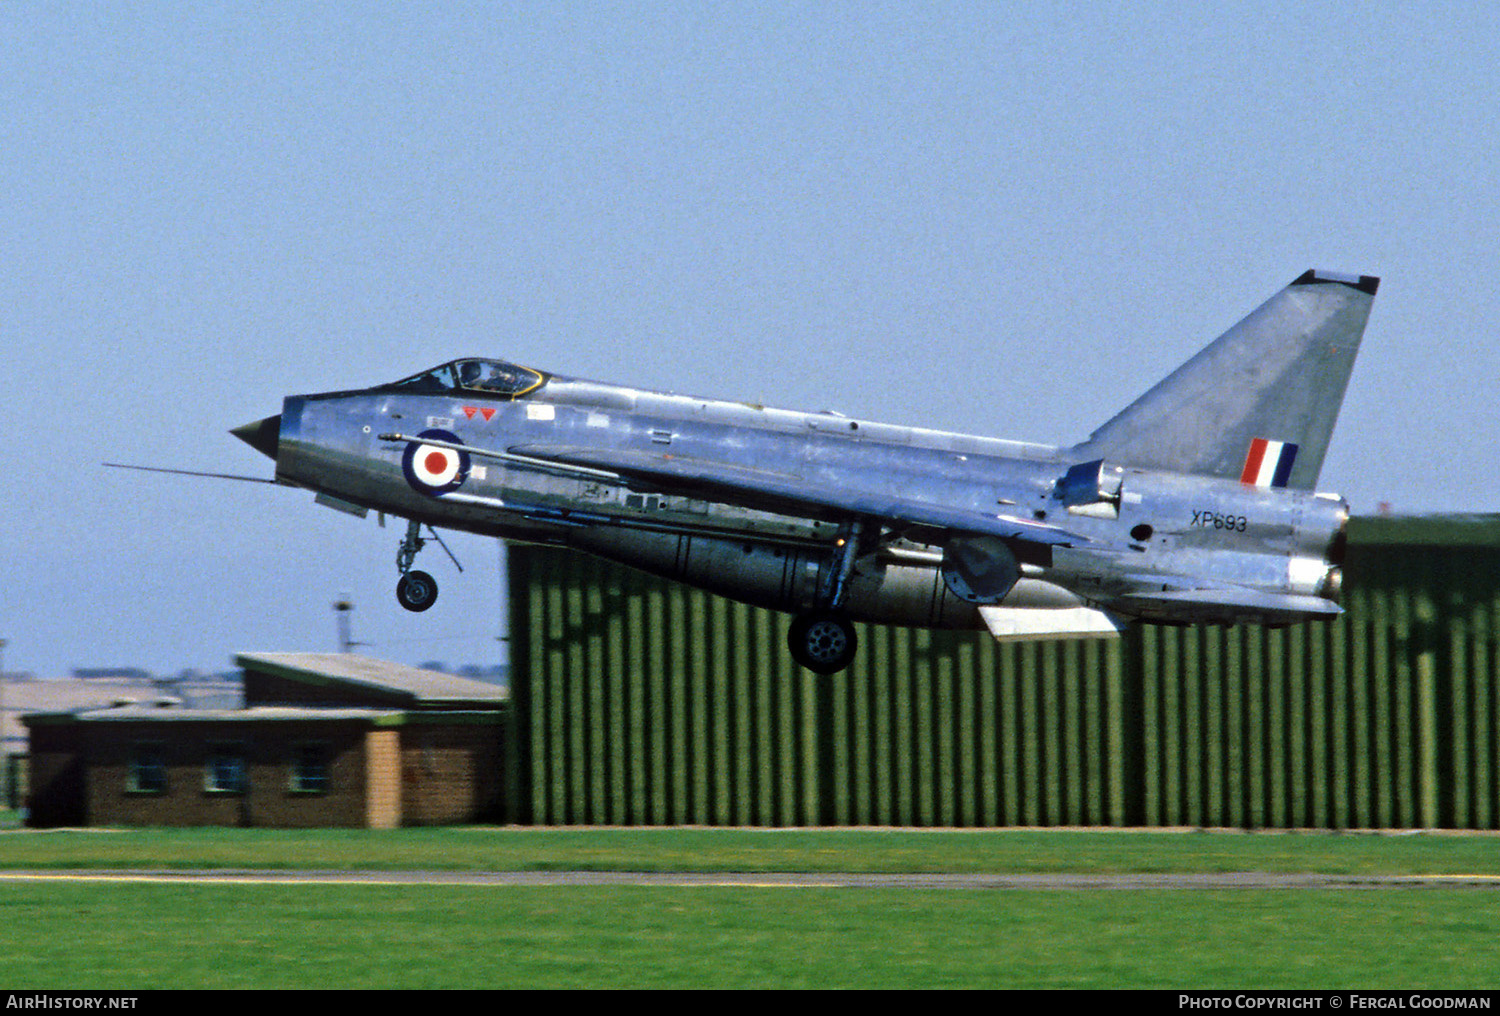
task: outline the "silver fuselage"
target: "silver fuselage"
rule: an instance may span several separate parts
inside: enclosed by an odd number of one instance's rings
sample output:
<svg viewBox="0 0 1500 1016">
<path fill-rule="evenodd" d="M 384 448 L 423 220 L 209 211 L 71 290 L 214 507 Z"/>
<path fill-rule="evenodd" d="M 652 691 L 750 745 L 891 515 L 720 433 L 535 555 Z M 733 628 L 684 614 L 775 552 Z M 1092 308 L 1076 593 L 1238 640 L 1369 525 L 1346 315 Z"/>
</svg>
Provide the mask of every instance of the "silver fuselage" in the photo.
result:
<svg viewBox="0 0 1500 1016">
<path fill-rule="evenodd" d="M 508 398 L 469 391 L 415 393 L 392 387 L 286 398 L 275 457 L 277 479 L 362 508 L 429 524 L 507 539 L 569 546 L 757 605 L 795 612 L 813 607 L 827 588 L 848 519 L 833 511 L 777 510 L 776 504 L 737 503 L 529 457 L 526 448 L 563 446 L 723 464 L 745 475 L 794 473 L 813 486 L 1021 517 L 1077 536 L 1054 545 L 1016 545 L 1022 576 L 1000 602 L 1007 607 L 1063 608 L 1086 605 L 1156 622 L 1284 623 L 1333 615 L 1346 504 L 1334 496 L 1103 464 L 1108 489 L 1086 504 L 1059 496 L 1060 480 L 1075 463 L 1057 448 L 850 419 L 836 414 L 796 412 L 552 377 L 534 391 Z M 943 628 L 983 627 L 976 604 L 955 596 L 942 576 L 943 534 L 929 526 L 892 525 L 870 516 L 877 536 L 861 546 L 841 609 L 850 619 Z M 437 493 L 411 481 L 412 434 L 443 431 L 471 452 L 457 480 Z M 1202 595 L 1206 581 L 1223 594 Z"/>
</svg>

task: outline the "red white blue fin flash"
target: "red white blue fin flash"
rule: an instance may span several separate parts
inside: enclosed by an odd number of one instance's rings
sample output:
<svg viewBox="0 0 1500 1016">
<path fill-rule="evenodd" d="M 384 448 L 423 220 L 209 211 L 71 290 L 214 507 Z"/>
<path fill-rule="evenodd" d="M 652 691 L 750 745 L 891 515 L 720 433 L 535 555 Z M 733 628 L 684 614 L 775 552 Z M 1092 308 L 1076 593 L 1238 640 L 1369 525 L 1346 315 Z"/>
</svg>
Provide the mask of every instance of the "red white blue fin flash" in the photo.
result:
<svg viewBox="0 0 1500 1016">
<path fill-rule="evenodd" d="M 1248 485 L 1262 487 L 1287 487 L 1298 449 L 1297 444 L 1260 438 L 1254 438 L 1251 443 L 1240 478 L 1241 482 Z"/>
</svg>

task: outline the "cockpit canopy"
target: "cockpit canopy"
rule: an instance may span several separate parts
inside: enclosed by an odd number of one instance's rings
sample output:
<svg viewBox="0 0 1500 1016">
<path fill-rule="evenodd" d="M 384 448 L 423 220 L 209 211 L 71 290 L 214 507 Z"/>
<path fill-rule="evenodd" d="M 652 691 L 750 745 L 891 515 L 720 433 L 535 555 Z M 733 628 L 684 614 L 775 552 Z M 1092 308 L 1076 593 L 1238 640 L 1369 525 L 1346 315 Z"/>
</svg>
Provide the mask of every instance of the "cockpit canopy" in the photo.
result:
<svg viewBox="0 0 1500 1016">
<path fill-rule="evenodd" d="M 437 393 L 464 391 L 516 398 L 540 388 L 546 381 L 546 375 L 533 369 L 497 360 L 466 358 L 447 363 L 394 383 L 392 387 L 414 392 Z"/>
</svg>

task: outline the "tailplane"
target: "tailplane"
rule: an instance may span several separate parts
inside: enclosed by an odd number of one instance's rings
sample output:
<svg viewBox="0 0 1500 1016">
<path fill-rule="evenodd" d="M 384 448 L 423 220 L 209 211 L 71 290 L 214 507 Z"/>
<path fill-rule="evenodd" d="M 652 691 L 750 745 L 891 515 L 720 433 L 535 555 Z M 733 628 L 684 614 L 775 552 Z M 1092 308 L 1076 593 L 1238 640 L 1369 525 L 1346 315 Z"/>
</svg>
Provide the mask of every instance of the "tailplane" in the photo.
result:
<svg viewBox="0 0 1500 1016">
<path fill-rule="evenodd" d="M 1246 317 L 1069 452 L 1077 460 L 1105 459 L 1115 464 L 1234 479 L 1253 485 L 1312 489 L 1316 483 L 1379 282 L 1372 276 L 1349 276 L 1309 270 Z"/>
</svg>

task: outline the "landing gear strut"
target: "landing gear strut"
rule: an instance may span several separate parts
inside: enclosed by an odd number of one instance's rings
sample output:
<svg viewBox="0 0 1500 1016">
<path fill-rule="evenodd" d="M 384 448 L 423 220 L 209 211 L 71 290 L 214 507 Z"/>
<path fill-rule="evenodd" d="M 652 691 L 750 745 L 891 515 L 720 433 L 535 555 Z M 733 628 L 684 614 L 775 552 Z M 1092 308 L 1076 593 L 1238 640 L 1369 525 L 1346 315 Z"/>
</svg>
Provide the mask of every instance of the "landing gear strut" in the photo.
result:
<svg viewBox="0 0 1500 1016">
<path fill-rule="evenodd" d="M 857 636 L 852 624 L 841 613 L 863 533 L 863 524 L 857 521 L 844 528 L 836 542 L 833 559 L 818 597 L 818 609 L 798 615 L 794 620 L 788 634 L 789 649 L 796 662 L 817 674 L 830 675 L 846 668 L 852 661 L 857 650 Z"/>
<path fill-rule="evenodd" d="M 396 564 L 401 575 L 396 588 L 397 599 L 403 608 L 415 612 L 425 611 L 435 603 L 438 593 L 438 587 L 434 578 L 427 572 L 412 569 L 415 558 L 427 541 L 422 537 L 420 523 L 409 520 L 406 533 L 398 550 Z M 461 572 L 462 567 L 434 530 L 429 527 L 431 538 L 437 541 Z"/>
</svg>

